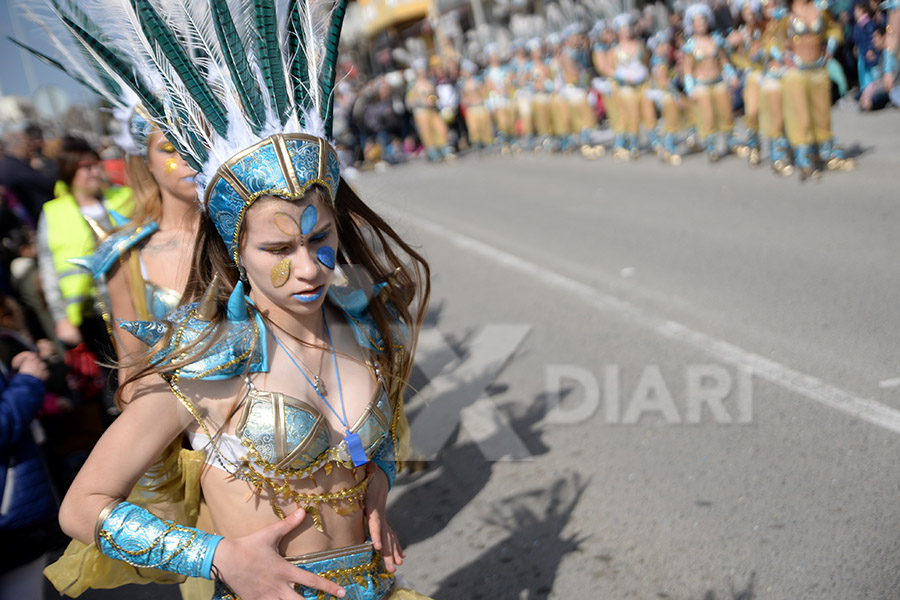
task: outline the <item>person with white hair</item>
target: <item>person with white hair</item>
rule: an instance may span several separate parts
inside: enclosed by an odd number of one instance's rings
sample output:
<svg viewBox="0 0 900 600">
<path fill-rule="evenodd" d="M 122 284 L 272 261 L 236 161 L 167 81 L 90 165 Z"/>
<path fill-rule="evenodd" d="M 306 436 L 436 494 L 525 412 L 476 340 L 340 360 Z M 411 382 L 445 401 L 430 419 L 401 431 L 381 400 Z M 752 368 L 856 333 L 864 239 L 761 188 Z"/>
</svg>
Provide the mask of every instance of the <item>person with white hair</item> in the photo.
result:
<svg viewBox="0 0 900 600">
<path fill-rule="evenodd" d="M 685 92 L 693 101 L 696 109 L 699 135 L 710 162 L 715 162 L 721 157 L 717 136 L 725 136 L 728 150 L 733 150 L 740 144 L 734 136 L 734 119 L 728 83 L 736 82 L 734 70 L 726 55 L 724 38 L 711 31 L 712 12 L 707 4 L 697 3 L 688 7 L 685 12 L 685 31 L 689 36 L 683 47 L 685 76 L 684 81 Z"/>
<path fill-rule="evenodd" d="M 619 160 L 629 160 L 637 158 L 639 154 L 639 139 L 642 116 L 649 130 L 655 129 L 656 120 L 655 110 L 652 115 L 648 115 L 644 104 L 646 114 L 642 115 L 642 101 L 649 74 L 647 52 L 643 43 L 633 35 L 634 17 L 629 13 L 621 13 L 614 18 L 613 27 L 619 40 L 612 49 L 611 66 L 616 85 L 616 103 L 619 114 L 614 143 L 614 157 Z"/>
</svg>

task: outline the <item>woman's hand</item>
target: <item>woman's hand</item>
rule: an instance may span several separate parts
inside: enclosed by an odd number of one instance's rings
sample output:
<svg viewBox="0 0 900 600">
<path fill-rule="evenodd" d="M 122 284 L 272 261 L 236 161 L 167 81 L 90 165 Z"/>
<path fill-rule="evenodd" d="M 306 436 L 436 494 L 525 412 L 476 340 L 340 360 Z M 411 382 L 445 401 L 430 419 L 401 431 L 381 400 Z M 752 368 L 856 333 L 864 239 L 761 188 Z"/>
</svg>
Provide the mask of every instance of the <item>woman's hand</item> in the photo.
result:
<svg viewBox="0 0 900 600">
<path fill-rule="evenodd" d="M 370 462 L 367 468 L 371 478 L 368 485 L 365 502 L 365 512 L 368 523 L 369 532 L 374 548 L 382 552 L 387 570 L 392 573 L 396 571 L 396 567 L 402 563 L 405 556 L 396 534 L 388 524 L 386 518 L 386 504 L 389 487 L 388 479 L 385 473 L 373 463 Z"/>
<path fill-rule="evenodd" d="M 243 600 L 295 600 L 299 597 L 293 586 L 297 584 L 323 591 L 333 596 L 344 597 L 346 592 L 338 584 L 289 563 L 280 555 L 278 549 L 281 539 L 299 525 L 307 514 L 301 508 L 281 521 L 245 537 L 231 539 L 225 538 L 219 543 L 212 562 L 222 580 Z"/>
</svg>

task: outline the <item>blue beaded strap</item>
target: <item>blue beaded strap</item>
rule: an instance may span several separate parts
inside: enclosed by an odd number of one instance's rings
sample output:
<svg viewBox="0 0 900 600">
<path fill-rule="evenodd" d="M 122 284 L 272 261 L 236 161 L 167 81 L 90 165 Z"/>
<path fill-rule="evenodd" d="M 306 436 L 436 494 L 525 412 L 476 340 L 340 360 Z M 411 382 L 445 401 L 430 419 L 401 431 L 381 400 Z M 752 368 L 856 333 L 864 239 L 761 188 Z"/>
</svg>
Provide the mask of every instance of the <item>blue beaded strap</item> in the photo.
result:
<svg viewBox="0 0 900 600">
<path fill-rule="evenodd" d="M 96 539 L 97 548 L 106 556 L 123 561 L 134 567 L 154 568 L 187 576 L 211 579 L 212 560 L 217 547 L 223 538 L 192 527 L 184 526 L 160 518 L 143 508 L 123 500 L 111 508 L 104 509 L 100 516 Z"/>
</svg>

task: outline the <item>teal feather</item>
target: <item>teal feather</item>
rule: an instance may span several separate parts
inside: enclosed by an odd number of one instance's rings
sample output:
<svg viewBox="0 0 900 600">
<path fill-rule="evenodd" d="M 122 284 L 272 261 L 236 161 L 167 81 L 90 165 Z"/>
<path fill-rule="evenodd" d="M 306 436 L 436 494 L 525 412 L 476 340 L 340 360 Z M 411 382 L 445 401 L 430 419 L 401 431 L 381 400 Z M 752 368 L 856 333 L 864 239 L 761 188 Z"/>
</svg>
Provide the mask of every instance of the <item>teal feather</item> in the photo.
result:
<svg viewBox="0 0 900 600">
<path fill-rule="evenodd" d="M 325 42 L 325 56 L 321 78 L 324 112 L 321 116 L 325 125 L 326 137 L 331 139 L 333 130 L 333 112 L 334 100 L 332 92 L 334 88 L 337 68 L 337 56 L 341 30 L 348 3 L 348 0 L 339 0 L 332 15 L 330 27 Z"/>
<path fill-rule="evenodd" d="M 115 96 L 121 96 L 122 90 L 119 84 L 84 46 L 77 44 L 84 58 L 97 75 L 101 80 L 109 93 Z M 68 16 L 74 20 L 88 33 L 104 45 L 108 45 L 108 41 L 99 28 L 78 6 L 67 0 L 67 5 L 69 9 Z M 51 0 L 52 5 L 57 14 L 61 14 L 64 12 L 61 6 L 57 0 Z"/>
<path fill-rule="evenodd" d="M 150 116 L 159 122 L 166 122 L 166 113 L 165 108 L 160 101 L 143 83 L 137 76 L 132 66 L 121 59 L 108 48 L 97 40 L 64 14 L 59 14 L 62 21 L 81 44 L 96 54 L 97 60 L 105 64 L 121 78 L 137 95 L 143 106 Z M 172 144 L 193 169 L 200 171 L 205 158 L 198 162 L 180 146 L 178 140 L 169 138 Z M 198 156 L 204 156 L 207 152 L 201 143 L 192 144 L 192 148 Z"/>
<path fill-rule="evenodd" d="M 223 104 L 215 95 L 207 82 L 188 56 L 172 32 L 150 3 L 145 0 L 129 0 L 140 21 L 141 26 L 145 35 L 151 43 L 159 47 L 181 79 L 191 97 L 194 99 L 209 123 L 219 136 L 228 136 L 228 123 L 226 111 Z"/>
<path fill-rule="evenodd" d="M 298 109 L 298 117 L 303 125 L 304 112 L 310 108 L 310 100 L 308 96 L 309 84 L 309 75 L 307 57 L 305 50 L 305 37 L 302 25 L 302 15 L 299 7 L 298 0 L 291 0 L 288 6 L 288 48 L 290 61 L 290 68 L 291 86 L 294 91 L 294 102 Z"/>
<path fill-rule="evenodd" d="M 255 79 L 252 74 L 247 56 L 248 49 L 244 49 L 226 0 L 211 0 L 210 4 L 213 22 L 222 53 L 251 128 L 255 134 L 260 134 L 265 124 L 265 115 L 260 90 Z"/>
<path fill-rule="evenodd" d="M 287 94 L 287 90 L 277 32 L 277 16 L 275 6 L 271 1 L 261 0 L 254 0 L 256 23 L 257 28 L 260 33 L 258 40 L 258 53 L 261 70 L 274 106 L 279 117 L 282 125 L 286 123 L 290 104 Z"/>
<path fill-rule="evenodd" d="M 7 36 L 8 40 L 33 55 L 40 60 L 64 72 L 76 81 L 89 89 L 102 97 L 104 94 L 94 86 L 67 68 L 62 64 L 48 56 L 33 48 L 11 37 Z"/>
</svg>

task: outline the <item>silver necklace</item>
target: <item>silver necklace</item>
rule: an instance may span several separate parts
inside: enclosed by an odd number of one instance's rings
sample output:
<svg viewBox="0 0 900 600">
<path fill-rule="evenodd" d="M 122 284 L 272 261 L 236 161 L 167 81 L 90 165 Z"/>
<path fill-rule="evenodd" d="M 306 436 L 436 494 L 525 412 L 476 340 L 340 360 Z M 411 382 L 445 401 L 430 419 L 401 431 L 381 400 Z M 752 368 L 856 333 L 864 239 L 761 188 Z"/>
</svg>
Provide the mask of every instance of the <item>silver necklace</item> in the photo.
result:
<svg viewBox="0 0 900 600">
<path fill-rule="evenodd" d="M 283 350 L 291 357 L 297 359 L 300 363 L 313 377 L 313 386 L 317 393 L 323 397 L 327 395 L 327 390 L 324 382 L 318 373 L 317 373 L 304 361 L 300 355 L 293 352 L 285 346 L 279 343 Z M 322 368 L 322 363 L 324 359 L 324 350 L 320 357 L 319 373 Z M 277 338 L 274 339 L 278 342 Z"/>
</svg>

